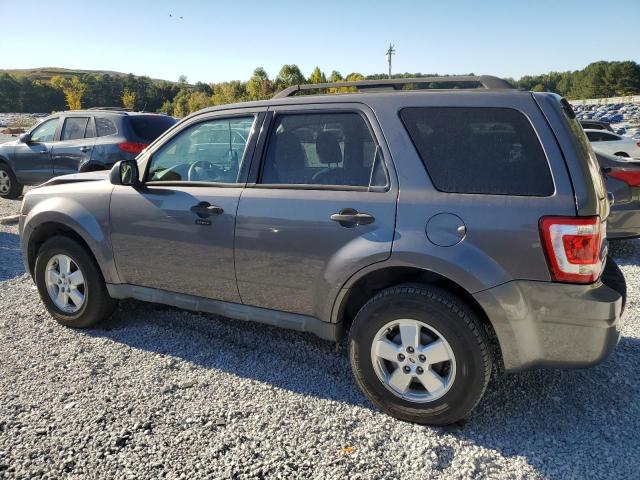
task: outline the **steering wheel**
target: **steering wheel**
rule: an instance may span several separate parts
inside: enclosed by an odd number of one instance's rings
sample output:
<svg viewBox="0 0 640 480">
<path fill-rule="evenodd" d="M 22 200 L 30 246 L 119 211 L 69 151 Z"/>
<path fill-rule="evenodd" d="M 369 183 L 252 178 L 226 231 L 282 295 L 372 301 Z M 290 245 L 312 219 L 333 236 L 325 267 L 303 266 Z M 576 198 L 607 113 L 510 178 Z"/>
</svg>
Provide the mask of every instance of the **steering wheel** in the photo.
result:
<svg viewBox="0 0 640 480">
<path fill-rule="evenodd" d="M 197 181 L 208 180 L 210 181 L 219 178 L 219 167 L 215 166 L 212 162 L 205 160 L 198 160 L 190 165 L 188 171 L 187 177 L 189 181 Z M 196 168 L 209 171 L 215 174 L 214 178 L 202 179 L 202 173 L 197 171 Z"/>
</svg>

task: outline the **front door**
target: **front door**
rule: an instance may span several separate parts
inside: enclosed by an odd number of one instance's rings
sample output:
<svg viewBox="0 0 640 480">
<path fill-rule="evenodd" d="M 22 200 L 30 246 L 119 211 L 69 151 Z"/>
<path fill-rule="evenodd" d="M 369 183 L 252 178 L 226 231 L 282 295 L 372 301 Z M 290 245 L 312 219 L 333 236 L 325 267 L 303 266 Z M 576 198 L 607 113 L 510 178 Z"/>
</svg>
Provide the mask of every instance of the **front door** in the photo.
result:
<svg viewBox="0 0 640 480">
<path fill-rule="evenodd" d="M 28 143 L 17 143 L 14 153 L 15 163 L 15 172 L 18 179 L 21 183 L 28 184 L 37 184 L 45 181 L 53 177 L 53 171 L 51 159 L 51 149 L 54 143 L 60 119 L 56 117 L 45 121 L 33 129 L 30 133 L 30 139 Z"/>
<path fill-rule="evenodd" d="M 254 184 L 248 184 L 239 202 L 236 232 L 236 270 L 240 295 L 244 304 L 308 315 L 327 320 L 332 302 L 344 281 L 361 268 L 389 257 L 394 236 L 397 191 L 388 153 L 381 145 L 379 130 L 374 130 L 375 118 L 360 106 L 341 105 L 333 111 L 324 106 L 322 112 L 297 107 L 276 109 L 266 140 L 261 168 Z"/>
<path fill-rule="evenodd" d="M 116 186 L 113 192 L 110 210 L 112 231 L 111 238 L 118 272 L 125 283 L 169 291 L 233 302 L 240 302 L 236 284 L 233 249 L 236 211 L 246 175 L 242 166 L 251 155 L 255 135 L 253 127 L 261 116 L 252 110 L 232 116 L 196 117 L 151 153 L 150 159 L 144 163 L 144 187 L 136 189 L 124 186 Z"/>
<path fill-rule="evenodd" d="M 78 172 L 81 166 L 89 162 L 91 158 L 91 151 L 94 145 L 95 139 L 95 128 L 92 117 L 87 116 L 69 116 L 64 119 L 59 141 L 54 144 L 52 151 L 52 160 L 54 172 L 56 176 L 74 173 Z"/>
</svg>

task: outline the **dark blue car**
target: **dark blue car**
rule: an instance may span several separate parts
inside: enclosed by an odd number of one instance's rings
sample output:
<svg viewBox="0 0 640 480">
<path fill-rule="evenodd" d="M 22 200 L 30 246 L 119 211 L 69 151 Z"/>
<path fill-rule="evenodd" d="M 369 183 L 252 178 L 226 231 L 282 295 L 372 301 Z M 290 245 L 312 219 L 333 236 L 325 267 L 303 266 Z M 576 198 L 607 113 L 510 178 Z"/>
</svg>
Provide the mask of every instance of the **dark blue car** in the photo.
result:
<svg viewBox="0 0 640 480">
<path fill-rule="evenodd" d="M 119 160 L 133 159 L 153 141 L 178 121 L 174 118 L 166 115 L 146 113 L 130 112 L 119 109 L 92 109 L 62 112 L 49 116 L 15 141 L 0 144 L 0 198 L 17 198 L 21 195 L 24 185 L 33 185 L 41 183 L 53 177 L 73 173 L 109 169 Z"/>
</svg>

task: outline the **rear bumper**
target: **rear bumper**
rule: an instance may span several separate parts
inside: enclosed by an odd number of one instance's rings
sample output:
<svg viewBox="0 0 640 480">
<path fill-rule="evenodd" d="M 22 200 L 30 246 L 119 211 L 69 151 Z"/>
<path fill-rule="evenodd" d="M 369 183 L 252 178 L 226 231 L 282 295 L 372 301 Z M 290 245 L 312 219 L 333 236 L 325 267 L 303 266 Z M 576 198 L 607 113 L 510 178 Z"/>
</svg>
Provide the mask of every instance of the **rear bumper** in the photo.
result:
<svg viewBox="0 0 640 480">
<path fill-rule="evenodd" d="M 591 285 L 580 285 L 530 281 L 513 281 L 473 295 L 487 314 L 493 325 L 500 345 L 505 368 L 508 372 L 540 367 L 578 368 L 597 364 L 609 355 L 619 340 L 622 326 L 621 316 L 622 304 L 622 295 L 599 281 Z"/>
</svg>

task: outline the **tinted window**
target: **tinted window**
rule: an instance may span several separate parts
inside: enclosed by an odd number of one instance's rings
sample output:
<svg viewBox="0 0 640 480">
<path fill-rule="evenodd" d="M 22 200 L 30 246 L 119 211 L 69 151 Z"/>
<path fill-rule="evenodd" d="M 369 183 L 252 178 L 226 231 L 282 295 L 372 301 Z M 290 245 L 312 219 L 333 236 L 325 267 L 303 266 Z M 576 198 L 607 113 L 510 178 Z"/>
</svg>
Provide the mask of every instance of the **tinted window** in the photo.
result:
<svg viewBox="0 0 640 480">
<path fill-rule="evenodd" d="M 211 120 L 193 125 L 180 132 L 168 142 L 152 157 L 148 175 L 149 181 L 199 181 L 223 183 L 236 183 L 247 142 L 255 119 L 251 117 Z"/>
<path fill-rule="evenodd" d="M 84 138 L 85 132 L 89 119 L 88 117 L 72 117 L 65 119 L 62 133 L 61 138 L 62 141 L 67 140 L 73 140 L 80 139 Z"/>
<path fill-rule="evenodd" d="M 129 117 L 130 124 L 135 135 L 149 144 L 177 122 L 174 118 L 163 115 L 145 115 L 143 116 L 139 116 Z"/>
<path fill-rule="evenodd" d="M 603 132 L 601 134 L 601 141 L 615 141 L 620 139 L 620 138 L 612 134 L 611 134 Z"/>
<path fill-rule="evenodd" d="M 601 140 L 602 139 L 599 133 L 600 132 L 596 132 L 588 131 L 590 132 L 585 132 L 589 140 L 589 141 L 596 142 Z"/>
<path fill-rule="evenodd" d="M 59 120 L 58 118 L 45 121 L 34 129 L 31 134 L 31 142 L 50 142 L 54 140 Z"/>
<path fill-rule="evenodd" d="M 364 119 L 358 113 L 336 113 L 326 114 L 315 113 L 311 114 L 287 114 L 277 116 L 269 138 L 261 180 L 265 184 L 294 184 L 348 186 L 386 186 L 387 178 L 382 157 L 375 141 Z"/>
<path fill-rule="evenodd" d="M 105 118 L 95 117 L 96 132 L 98 137 L 113 135 L 117 133 L 116 125 L 110 120 Z"/>
<path fill-rule="evenodd" d="M 541 145 L 530 123 L 523 114 L 513 109 L 503 108 L 469 108 L 431 107 L 427 108 L 406 108 L 402 110 L 400 116 L 436 188 L 446 192 L 514 195 L 547 196 L 553 194 L 554 187 L 548 163 Z"/>
</svg>

